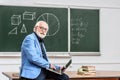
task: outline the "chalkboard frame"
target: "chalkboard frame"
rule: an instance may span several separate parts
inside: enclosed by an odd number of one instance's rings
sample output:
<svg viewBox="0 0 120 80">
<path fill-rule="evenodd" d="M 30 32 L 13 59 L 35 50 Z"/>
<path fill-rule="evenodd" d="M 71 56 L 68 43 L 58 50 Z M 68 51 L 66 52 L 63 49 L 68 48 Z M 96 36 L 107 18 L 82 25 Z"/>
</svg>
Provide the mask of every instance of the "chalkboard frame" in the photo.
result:
<svg viewBox="0 0 120 80">
<path fill-rule="evenodd" d="M 43 6 L 36 5 L 38 6 L 34 5 L 29 6 L 31 5 L 26 6 L 29 7 L 46 7 L 59 8 L 68 8 L 68 52 L 47 52 L 48 55 L 49 53 L 49 56 L 62 56 L 60 55 L 65 56 L 66 56 L 66 53 L 68 57 L 68 54 L 76 56 L 100 56 L 100 51 L 98 52 L 71 52 L 70 49 L 70 34 L 69 36 L 70 32 L 70 10 L 71 8 L 80 9 L 99 9 L 99 15 L 100 13 L 100 9 L 98 8 L 94 8 L 80 7 L 69 6 L 65 6 L 61 5 L 60 7 L 60 5 L 58 6 L 54 5 L 56 6 L 52 5 L 53 6 L 47 5 L 41 5 Z M 0 57 L 8 56 L 9 57 L 10 55 L 11 58 L 18 57 L 20 56 L 21 52 L 0 52 Z M 5 6 L 10 6 L 8 5 L 2 5 Z M 11 6 L 15 6 L 17 5 L 13 5 Z M 22 6 L 24 5 L 19 5 Z M 50 54 L 53 53 L 52 55 Z M 100 17 L 100 15 L 98 16 Z M 100 18 L 99 19 L 100 22 Z M 57 53 L 57 55 L 55 54 Z M 100 25 L 99 26 L 100 28 Z"/>
<path fill-rule="evenodd" d="M 68 37 L 67 39 L 68 33 L 68 19 L 68 9 L 66 8 L 51 7 L 27 6 L 6 6 L 2 5 L 4 6 L 0 6 L 0 11 L 1 9 L 0 16 L 1 16 L 0 23 L 1 21 L 0 28 L 0 35 L 2 38 L 0 40 L 0 51 L 7 52 L 19 52 L 21 47 L 22 42 L 27 35 L 33 33 L 33 28 L 36 22 L 40 20 L 44 20 L 48 23 L 49 27 L 49 30 L 47 35 L 45 39 L 44 39 L 47 51 L 54 52 L 67 52 L 68 50 Z M 4 33 L 4 37 L 3 35 Z M 5 31 L 2 31 L 3 30 Z"/>
<path fill-rule="evenodd" d="M 100 13 L 101 13 L 101 9 L 96 7 L 85 7 L 85 6 L 80 7 L 80 6 L 71 6 L 69 7 L 69 14 L 70 14 L 70 11 L 71 9 L 78 9 L 79 10 L 79 9 L 96 10 L 98 11 L 98 17 L 99 17 L 99 25 L 98 25 L 99 33 L 98 33 L 99 35 L 98 36 L 99 36 L 99 39 L 98 39 L 99 41 L 98 41 L 99 43 L 98 44 L 99 44 L 98 48 L 99 47 L 99 50 L 98 51 L 90 51 L 90 52 L 89 51 L 87 52 L 87 51 L 81 51 L 81 52 L 73 51 L 73 52 L 70 50 L 71 48 L 70 47 L 71 47 L 71 39 L 70 39 L 70 35 L 69 35 L 69 44 L 70 46 L 69 46 L 69 51 L 71 55 L 73 55 L 73 56 L 100 56 L 101 54 L 100 54 Z M 69 30 L 69 34 L 70 34 L 70 30 Z M 69 18 L 70 18 L 70 15 L 69 15 Z M 70 24 L 69 24 L 69 27 L 70 27 Z M 70 28 L 69 28 L 70 29 Z"/>
</svg>

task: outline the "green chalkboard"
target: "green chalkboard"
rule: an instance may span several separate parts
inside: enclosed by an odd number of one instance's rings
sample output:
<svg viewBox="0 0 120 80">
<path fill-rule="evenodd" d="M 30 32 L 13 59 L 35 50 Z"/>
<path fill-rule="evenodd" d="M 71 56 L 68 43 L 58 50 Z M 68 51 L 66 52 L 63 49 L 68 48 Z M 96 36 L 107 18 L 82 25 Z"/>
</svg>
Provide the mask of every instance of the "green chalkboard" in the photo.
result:
<svg viewBox="0 0 120 80">
<path fill-rule="evenodd" d="M 0 8 L 0 52 L 19 52 L 21 48 L 21 44 L 26 35 L 31 33 L 33 32 L 33 28 L 35 24 L 38 20 L 43 20 L 47 22 L 48 22 L 49 28 L 49 30 L 46 38 L 45 39 L 45 43 L 47 51 L 52 52 L 67 52 L 68 50 L 68 10 L 67 8 L 63 8 L 47 7 L 40 7 L 22 6 L 6 6 L 1 5 Z"/>
<path fill-rule="evenodd" d="M 99 52 L 99 10 L 97 9 L 79 9 L 71 8 L 70 11 L 70 41 L 71 39 L 70 44 L 70 51 L 73 52 Z"/>
</svg>

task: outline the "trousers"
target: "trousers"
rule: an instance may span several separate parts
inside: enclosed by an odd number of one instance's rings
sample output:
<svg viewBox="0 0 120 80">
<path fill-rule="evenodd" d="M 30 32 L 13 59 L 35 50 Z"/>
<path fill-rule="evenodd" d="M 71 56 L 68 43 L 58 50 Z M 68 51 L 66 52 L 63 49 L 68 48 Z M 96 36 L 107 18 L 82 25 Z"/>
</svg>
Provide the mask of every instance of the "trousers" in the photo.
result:
<svg viewBox="0 0 120 80">
<path fill-rule="evenodd" d="M 21 77 L 22 80 L 44 80 L 48 79 L 61 80 L 70 80 L 68 75 L 67 75 L 64 73 L 61 75 L 54 73 L 43 68 L 42 67 L 41 72 L 37 78 L 33 79 L 32 79 Z"/>
</svg>

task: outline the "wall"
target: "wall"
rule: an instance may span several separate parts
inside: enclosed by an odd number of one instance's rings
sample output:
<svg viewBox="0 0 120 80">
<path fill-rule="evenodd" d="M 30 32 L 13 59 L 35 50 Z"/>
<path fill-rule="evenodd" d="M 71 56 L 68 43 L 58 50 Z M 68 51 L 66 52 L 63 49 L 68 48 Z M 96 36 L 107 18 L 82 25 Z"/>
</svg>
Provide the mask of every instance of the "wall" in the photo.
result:
<svg viewBox="0 0 120 80">
<path fill-rule="evenodd" d="M 82 65 L 92 65 L 96 66 L 96 70 L 111 70 L 120 71 L 120 48 L 119 50 L 120 42 L 120 35 L 119 37 L 120 31 L 120 23 L 119 25 L 120 17 L 120 1 L 118 0 L 103 0 L 105 1 L 97 0 L 91 0 L 93 1 L 85 0 L 50 0 L 21 0 L 20 2 L 17 0 L 0 0 L 0 4 L 3 5 L 36 5 L 38 6 L 45 5 L 58 6 L 56 5 L 63 6 L 67 6 L 82 7 L 99 8 L 100 10 L 100 54 L 102 55 L 98 56 L 72 56 L 73 63 L 71 67 L 67 70 L 75 70 Z M 3 77 L 2 72 L 5 71 L 19 71 L 19 68 L 21 61 L 19 57 L 17 58 L 0 58 L 0 80 L 8 80 L 4 75 Z M 50 58 L 50 60 L 51 62 L 63 65 L 66 62 L 63 62 L 67 59 L 63 58 Z M 5 54 L 1 52 L 0 54 L 4 55 L 2 54 Z"/>
</svg>

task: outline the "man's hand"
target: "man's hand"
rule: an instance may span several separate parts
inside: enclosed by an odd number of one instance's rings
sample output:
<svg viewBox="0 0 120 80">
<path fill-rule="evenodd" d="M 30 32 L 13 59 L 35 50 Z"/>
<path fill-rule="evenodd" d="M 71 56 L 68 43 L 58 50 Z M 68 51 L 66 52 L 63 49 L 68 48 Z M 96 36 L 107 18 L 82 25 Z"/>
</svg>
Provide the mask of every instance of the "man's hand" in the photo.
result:
<svg viewBox="0 0 120 80">
<path fill-rule="evenodd" d="M 54 70 L 56 70 L 56 68 L 54 64 L 50 64 L 50 68 Z"/>
<path fill-rule="evenodd" d="M 63 71 L 61 72 L 65 72 L 65 69 L 67 69 L 63 66 L 59 68 Z"/>
</svg>

